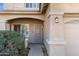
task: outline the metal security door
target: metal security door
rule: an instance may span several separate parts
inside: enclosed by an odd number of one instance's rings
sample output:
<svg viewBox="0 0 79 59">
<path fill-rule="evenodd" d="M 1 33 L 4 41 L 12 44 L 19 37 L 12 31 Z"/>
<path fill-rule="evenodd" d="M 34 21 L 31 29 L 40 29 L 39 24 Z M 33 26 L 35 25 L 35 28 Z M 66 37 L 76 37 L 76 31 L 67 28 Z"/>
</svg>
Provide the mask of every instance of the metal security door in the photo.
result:
<svg viewBox="0 0 79 59">
<path fill-rule="evenodd" d="M 30 32 L 30 36 L 29 41 L 31 43 L 42 43 L 42 24 L 32 24 Z"/>
</svg>

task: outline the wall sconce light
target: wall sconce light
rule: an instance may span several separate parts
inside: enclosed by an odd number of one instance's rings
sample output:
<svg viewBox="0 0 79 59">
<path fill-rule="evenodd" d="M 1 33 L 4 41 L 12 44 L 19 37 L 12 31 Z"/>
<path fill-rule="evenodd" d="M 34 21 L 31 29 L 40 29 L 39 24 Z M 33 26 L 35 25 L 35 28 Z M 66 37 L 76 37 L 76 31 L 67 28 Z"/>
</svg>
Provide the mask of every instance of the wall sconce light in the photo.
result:
<svg viewBox="0 0 79 59">
<path fill-rule="evenodd" d="M 59 18 L 57 17 L 55 17 L 55 23 L 59 23 Z"/>
</svg>

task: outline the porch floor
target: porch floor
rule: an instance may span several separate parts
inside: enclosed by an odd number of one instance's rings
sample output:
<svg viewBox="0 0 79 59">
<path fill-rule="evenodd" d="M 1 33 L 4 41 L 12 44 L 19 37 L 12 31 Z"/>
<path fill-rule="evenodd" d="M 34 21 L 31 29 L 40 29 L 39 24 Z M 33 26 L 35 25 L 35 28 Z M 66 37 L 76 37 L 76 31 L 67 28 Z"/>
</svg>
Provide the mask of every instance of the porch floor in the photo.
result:
<svg viewBox="0 0 79 59">
<path fill-rule="evenodd" d="M 42 48 L 44 46 L 41 44 L 30 44 L 29 46 L 30 48 L 28 56 L 44 56 Z"/>
</svg>

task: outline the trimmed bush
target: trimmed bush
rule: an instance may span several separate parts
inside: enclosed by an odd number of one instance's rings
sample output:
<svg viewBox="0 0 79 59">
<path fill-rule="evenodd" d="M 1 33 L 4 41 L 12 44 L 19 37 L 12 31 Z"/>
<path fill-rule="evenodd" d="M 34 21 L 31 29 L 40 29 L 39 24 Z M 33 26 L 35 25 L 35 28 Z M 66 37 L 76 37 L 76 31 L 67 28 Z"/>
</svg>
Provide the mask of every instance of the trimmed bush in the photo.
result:
<svg viewBox="0 0 79 59">
<path fill-rule="evenodd" d="M 0 31 L 0 55 L 7 56 L 22 56 L 26 55 L 25 48 L 25 39 L 24 35 L 21 34 L 13 31 Z"/>
</svg>

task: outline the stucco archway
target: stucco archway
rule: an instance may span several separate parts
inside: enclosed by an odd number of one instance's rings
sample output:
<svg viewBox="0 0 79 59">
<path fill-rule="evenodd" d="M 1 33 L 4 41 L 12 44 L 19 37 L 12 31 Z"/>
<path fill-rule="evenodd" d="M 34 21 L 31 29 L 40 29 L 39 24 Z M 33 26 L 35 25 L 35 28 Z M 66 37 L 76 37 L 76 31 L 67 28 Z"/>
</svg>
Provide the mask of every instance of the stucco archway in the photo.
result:
<svg viewBox="0 0 79 59">
<path fill-rule="evenodd" d="M 32 18 L 28 18 L 24 17 L 25 18 L 17 18 L 9 19 L 7 22 L 8 26 L 6 26 L 6 29 L 15 31 L 19 32 L 24 33 L 24 34 L 27 38 L 28 35 L 29 40 L 27 40 L 31 43 L 42 43 L 43 41 L 43 22 L 45 22 L 39 19 Z M 26 32 L 28 33 L 30 34 L 26 34 Z"/>
<path fill-rule="evenodd" d="M 38 19 L 44 21 L 45 18 L 44 15 L 4 15 L 6 16 L 0 15 L 0 22 L 2 18 L 2 22 L 3 20 L 6 21 L 18 18 L 29 18 Z"/>
</svg>

